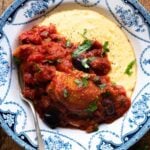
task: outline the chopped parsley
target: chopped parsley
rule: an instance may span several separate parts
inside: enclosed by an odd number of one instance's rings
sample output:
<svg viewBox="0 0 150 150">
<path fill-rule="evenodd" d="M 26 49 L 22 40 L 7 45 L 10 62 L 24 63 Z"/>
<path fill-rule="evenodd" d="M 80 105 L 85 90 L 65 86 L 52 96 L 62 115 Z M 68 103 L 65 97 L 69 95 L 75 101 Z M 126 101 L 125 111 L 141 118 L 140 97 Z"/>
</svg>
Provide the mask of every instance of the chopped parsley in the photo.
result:
<svg viewBox="0 0 150 150">
<path fill-rule="evenodd" d="M 78 79 L 75 79 L 74 82 L 79 86 L 77 87 L 82 87 L 82 81 Z"/>
<path fill-rule="evenodd" d="M 88 58 L 85 58 L 81 60 L 81 63 L 84 68 L 90 68 L 90 66 L 88 64 Z"/>
<path fill-rule="evenodd" d="M 85 58 L 81 60 L 81 63 L 83 67 L 87 69 L 88 68 L 90 68 L 89 63 L 90 63 L 96 59 L 96 57 L 88 57 L 90 58 Z"/>
<path fill-rule="evenodd" d="M 84 39 L 89 39 L 86 37 L 87 31 L 86 27 L 81 35 Z"/>
<path fill-rule="evenodd" d="M 60 59 L 56 59 L 58 60 L 46 60 L 45 62 L 49 64 L 61 63 L 62 60 Z"/>
<path fill-rule="evenodd" d="M 51 64 L 55 63 L 51 60 L 47 60 L 46 62 L 50 64 Z"/>
<path fill-rule="evenodd" d="M 95 102 L 90 103 L 87 109 L 86 108 L 86 112 L 90 112 L 90 113 L 94 112 L 98 109 L 97 102 L 98 101 L 93 101 Z"/>
<path fill-rule="evenodd" d="M 13 59 L 16 65 L 20 65 L 21 61 L 18 57 L 14 56 L 13 55 Z"/>
<path fill-rule="evenodd" d="M 73 52 L 72 57 L 75 58 L 77 57 L 84 52 L 88 50 L 92 47 L 92 42 L 91 41 L 86 39 L 87 40 L 84 40 L 82 44 L 78 46 L 78 48 Z"/>
<path fill-rule="evenodd" d="M 132 69 L 133 67 L 136 62 L 136 60 L 134 60 L 130 62 L 125 70 L 125 72 L 124 73 L 130 76 L 130 74 L 131 76 L 133 72 Z"/>
<path fill-rule="evenodd" d="M 38 64 L 35 63 L 34 66 L 36 72 L 40 73 L 42 71 Z"/>
<path fill-rule="evenodd" d="M 84 77 L 80 79 L 75 79 L 74 81 L 78 86 L 79 87 L 87 87 L 88 85 L 88 79 Z"/>
<path fill-rule="evenodd" d="M 66 42 L 66 47 L 70 48 L 71 46 L 71 42 L 72 41 L 68 40 Z"/>
<path fill-rule="evenodd" d="M 63 93 L 64 98 L 66 98 L 70 95 L 69 94 L 67 89 L 65 89 L 64 88 Z"/>
<path fill-rule="evenodd" d="M 103 46 L 103 48 L 102 55 L 103 55 L 109 52 L 110 51 L 109 48 L 109 43 L 110 42 L 106 41 Z"/>
<path fill-rule="evenodd" d="M 82 81 L 82 85 L 83 87 L 87 87 L 88 86 L 88 82 L 87 78 L 82 78 L 81 81 Z"/>
<path fill-rule="evenodd" d="M 87 33 L 87 29 L 85 28 L 83 33 L 84 37 Z"/>
<path fill-rule="evenodd" d="M 98 85 L 100 89 L 104 89 L 106 86 L 106 84 L 102 84 Z"/>
</svg>

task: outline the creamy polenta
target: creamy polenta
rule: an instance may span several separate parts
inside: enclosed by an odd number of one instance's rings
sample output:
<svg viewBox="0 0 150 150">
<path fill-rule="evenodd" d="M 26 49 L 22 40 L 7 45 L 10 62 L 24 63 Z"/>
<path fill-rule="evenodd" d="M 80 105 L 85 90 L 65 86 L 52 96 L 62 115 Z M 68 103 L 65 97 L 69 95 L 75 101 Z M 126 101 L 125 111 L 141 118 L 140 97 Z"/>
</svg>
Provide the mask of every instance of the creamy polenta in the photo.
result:
<svg viewBox="0 0 150 150">
<path fill-rule="evenodd" d="M 52 13 L 48 14 L 48 16 L 44 19 L 40 25 L 48 25 L 51 23 L 55 24 L 59 33 L 63 35 L 68 39 L 72 41 L 72 42 L 79 43 L 83 42 L 84 38 L 80 35 L 84 32 L 84 30 L 88 31 L 86 33 L 86 37 L 89 39 L 93 40 L 97 40 L 103 44 L 107 41 L 109 42 L 109 46 L 110 52 L 108 53 L 108 57 L 111 63 L 112 69 L 110 73 L 109 74 L 111 81 L 119 85 L 123 85 L 126 90 L 128 95 L 129 96 L 131 97 L 132 92 L 134 88 L 136 80 L 136 65 L 132 65 L 132 74 L 129 75 L 124 72 L 131 61 L 135 60 L 134 50 L 126 36 L 123 32 L 116 24 L 105 17 L 99 13 L 93 10 L 85 9 L 78 9 L 75 7 L 71 9 L 66 10 L 66 6 L 60 6 Z"/>
</svg>

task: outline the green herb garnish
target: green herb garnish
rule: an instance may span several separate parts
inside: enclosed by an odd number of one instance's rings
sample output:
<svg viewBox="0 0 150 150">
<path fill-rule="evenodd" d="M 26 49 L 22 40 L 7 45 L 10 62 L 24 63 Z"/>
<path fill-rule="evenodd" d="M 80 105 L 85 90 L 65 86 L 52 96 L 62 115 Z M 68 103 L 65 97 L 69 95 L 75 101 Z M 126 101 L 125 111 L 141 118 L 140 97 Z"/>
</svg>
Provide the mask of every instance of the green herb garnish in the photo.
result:
<svg viewBox="0 0 150 150">
<path fill-rule="evenodd" d="M 103 46 L 103 48 L 102 55 L 103 55 L 109 52 L 110 51 L 109 48 L 109 43 L 110 42 L 106 41 Z"/>
<path fill-rule="evenodd" d="M 90 112 L 90 113 L 94 112 L 98 109 L 97 102 L 98 101 L 93 101 L 95 102 L 90 103 L 87 109 L 86 108 L 86 112 Z"/>
<path fill-rule="evenodd" d="M 82 81 L 78 79 L 75 79 L 74 82 L 79 86 L 77 87 L 82 87 Z"/>
<path fill-rule="evenodd" d="M 88 64 L 88 58 L 83 58 L 85 59 L 82 59 L 81 63 L 84 68 L 90 68 L 90 66 Z"/>
<path fill-rule="evenodd" d="M 14 56 L 13 55 L 13 59 L 16 65 L 20 65 L 21 61 L 18 57 Z"/>
<path fill-rule="evenodd" d="M 84 40 L 84 42 L 79 46 L 78 47 L 73 53 L 72 56 L 74 58 L 78 57 L 79 55 L 88 50 L 92 47 L 92 42 L 89 40 Z"/>
<path fill-rule="evenodd" d="M 136 60 L 134 60 L 130 62 L 127 67 L 124 73 L 130 76 L 130 74 L 131 76 L 133 72 L 132 69 L 133 67 L 136 62 Z"/>
<path fill-rule="evenodd" d="M 84 37 L 87 33 L 87 29 L 85 28 L 83 33 Z"/>
<path fill-rule="evenodd" d="M 36 72 L 40 73 L 42 71 L 38 64 L 35 63 L 34 66 Z"/>
<path fill-rule="evenodd" d="M 47 60 L 46 62 L 50 64 L 51 64 L 55 63 L 51 60 Z"/>
<path fill-rule="evenodd" d="M 86 37 L 87 31 L 87 29 L 84 29 L 84 31 L 81 35 L 83 38 L 87 40 L 89 38 Z"/>
<path fill-rule="evenodd" d="M 79 87 L 87 87 L 88 85 L 88 79 L 84 77 L 80 79 L 75 79 L 74 81 L 78 86 Z"/>
<path fill-rule="evenodd" d="M 104 89 L 106 86 L 106 84 L 101 84 L 97 86 L 101 89 Z"/>
<path fill-rule="evenodd" d="M 71 42 L 72 41 L 68 40 L 66 42 L 66 47 L 69 47 L 67 48 L 71 47 Z"/>
<path fill-rule="evenodd" d="M 65 89 L 63 91 L 64 98 L 67 98 L 69 95 L 68 91 L 69 90 Z"/>
<path fill-rule="evenodd" d="M 90 68 L 89 63 L 90 63 L 96 59 L 96 57 L 88 57 L 90 58 L 85 58 L 81 60 L 81 63 L 84 68 Z"/>
<path fill-rule="evenodd" d="M 83 87 L 87 87 L 88 86 L 88 82 L 87 78 L 83 78 L 81 79 L 82 81 L 82 85 Z"/>
</svg>

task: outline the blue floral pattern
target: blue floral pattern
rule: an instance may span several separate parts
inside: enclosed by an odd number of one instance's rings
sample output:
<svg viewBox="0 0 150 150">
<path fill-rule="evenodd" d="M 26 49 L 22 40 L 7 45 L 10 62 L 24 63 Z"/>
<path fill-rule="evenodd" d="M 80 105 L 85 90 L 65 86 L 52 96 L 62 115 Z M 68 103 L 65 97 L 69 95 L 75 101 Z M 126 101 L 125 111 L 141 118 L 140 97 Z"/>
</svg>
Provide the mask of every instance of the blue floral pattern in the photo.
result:
<svg viewBox="0 0 150 150">
<path fill-rule="evenodd" d="M 6 79 L 8 75 L 10 66 L 9 65 L 8 61 L 3 57 L 7 55 L 7 53 L 5 52 L 6 51 L 2 49 L 4 48 L 0 47 L 0 86 L 4 86 L 4 85 L 7 81 L 7 79 Z"/>
<path fill-rule="evenodd" d="M 15 115 L 11 114 L 3 114 L 3 116 L 5 123 L 7 123 L 9 127 L 13 127 L 12 126 L 15 122 Z"/>
<path fill-rule="evenodd" d="M 56 149 L 61 150 L 72 150 L 72 145 L 68 142 L 64 142 L 59 136 L 55 135 L 54 137 L 49 137 L 49 138 L 45 140 L 46 150 L 48 150 L 52 148 L 58 150 Z"/>
<path fill-rule="evenodd" d="M 143 64 L 146 65 L 150 65 L 150 59 L 144 59 Z"/>
<path fill-rule="evenodd" d="M 135 125 L 139 126 L 142 124 L 137 122 L 139 122 L 139 120 L 143 119 L 141 120 L 145 120 L 146 117 L 148 112 L 150 111 L 150 104 L 149 106 L 150 102 L 150 93 L 144 93 L 141 97 L 141 99 L 134 104 L 133 103 L 132 110 L 132 114 L 133 114 L 132 118 L 129 118 L 130 127 L 132 128 L 134 124 Z"/>
<path fill-rule="evenodd" d="M 37 15 L 39 15 L 45 12 L 48 8 L 48 2 L 51 0 L 44 0 L 46 1 L 41 1 L 33 2 L 31 3 L 31 7 L 27 9 L 25 13 L 24 14 L 26 18 L 31 18 Z"/>
<path fill-rule="evenodd" d="M 88 7 L 92 7 L 98 5 L 100 2 L 100 0 L 75 0 L 75 2 L 81 5 Z"/>
<path fill-rule="evenodd" d="M 19 105 L 19 104 L 15 102 L 9 101 L 10 102 L 5 102 L 4 105 L 6 105 L 10 107 L 14 107 L 18 110 L 17 111 L 15 114 L 22 116 L 23 119 L 24 117 L 24 122 L 22 122 L 23 126 L 22 124 L 22 129 L 24 129 L 26 125 L 27 121 L 27 115 L 23 107 Z"/>
<path fill-rule="evenodd" d="M 122 126 L 121 135 L 122 138 L 124 143 L 128 143 L 133 137 L 137 140 L 139 135 L 140 137 L 141 135 L 139 131 L 143 129 L 146 129 L 142 126 L 147 123 L 149 124 L 150 112 L 150 83 L 147 83 L 140 91 L 136 97 L 133 101 L 133 103 L 129 112 L 124 118 Z M 126 129 L 128 129 L 128 132 L 126 132 Z M 136 138 L 135 136 L 136 134 Z"/>
<path fill-rule="evenodd" d="M 140 64 L 143 71 L 147 76 L 150 76 L 150 68 L 149 70 L 150 66 L 150 46 L 148 46 L 148 47 L 144 49 L 144 52 L 143 50 L 140 58 Z"/>
<path fill-rule="evenodd" d="M 120 21 L 121 20 L 123 25 L 128 27 L 131 28 L 129 27 L 134 27 L 136 32 L 143 32 L 146 30 L 142 27 L 144 27 L 144 24 L 140 23 L 139 19 L 141 18 L 137 15 L 136 14 L 136 13 L 131 11 L 131 9 L 126 9 L 122 7 L 117 5 L 115 9 L 116 10 L 116 14 L 120 17 Z"/>
<path fill-rule="evenodd" d="M 118 139 L 120 138 L 119 135 L 118 135 L 114 132 L 107 130 L 103 130 L 101 131 L 100 131 L 94 134 L 91 138 L 89 144 L 89 150 L 97 149 L 98 150 L 113 150 L 119 147 L 119 145 L 109 141 L 112 141 L 112 139 Z M 110 138 L 111 136 L 111 140 Z"/>
<path fill-rule="evenodd" d="M 43 131 L 41 132 L 43 136 L 42 137 L 44 141 L 45 147 L 46 150 L 76 150 L 74 149 L 81 150 L 88 150 L 78 142 L 76 140 L 72 139 L 71 138 L 67 136 L 62 134 L 57 130 L 57 132 L 45 130 L 41 130 Z M 29 142 L 31 137 L 30 135 L 31 135 L 35 134 L 34 135 L 35 138 L 33 138 L 32 143 L 32 147 L 37 147 L 37 140 L 35 132 L 35 130 L 28 130 L 23 132 L 19 135 L 24 141 L 24 139 L 28 139 Z"/>
<path fill-rule="evenodd" d="M 114 149 L 111 145 L 111 144 L 103 142 L 102 143 L 101 145 L 97 145 L 97 150 L 114 150 Z"/>
</svg>

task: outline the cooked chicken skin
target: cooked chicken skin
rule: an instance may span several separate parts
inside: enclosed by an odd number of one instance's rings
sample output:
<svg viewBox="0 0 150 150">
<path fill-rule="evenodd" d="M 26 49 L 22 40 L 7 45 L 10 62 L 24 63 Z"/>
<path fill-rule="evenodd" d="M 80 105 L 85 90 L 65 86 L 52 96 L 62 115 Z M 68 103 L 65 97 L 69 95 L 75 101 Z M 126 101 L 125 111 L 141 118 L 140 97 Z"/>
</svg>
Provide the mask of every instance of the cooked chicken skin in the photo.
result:
<svg viewBox="0 0 150 150">
<path fill-rule="evenodd" d="M 76 78 L 75 74 L 74 76 L 72 75 L 60 72 L 57 72 L 55 76 L 52 80 L 47 89 L 50 97 L 52 98 L 54 102 L 59 102 L 63 104 L 70 112 L 75 113 L 82 113 L 82 110 L 85 114 L 85 111 L 88 107 L 90 103 L 98 99 L 100 92 L 99 88 L 91 81 L 87 79 L 87 84 L 84 88 L 84 86 L 79 87 L 81 86 L 75 82 L 82 80 L 78 78 Z"/>
</svg>

